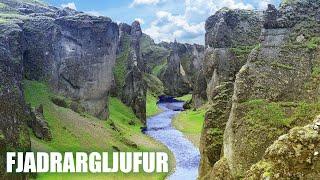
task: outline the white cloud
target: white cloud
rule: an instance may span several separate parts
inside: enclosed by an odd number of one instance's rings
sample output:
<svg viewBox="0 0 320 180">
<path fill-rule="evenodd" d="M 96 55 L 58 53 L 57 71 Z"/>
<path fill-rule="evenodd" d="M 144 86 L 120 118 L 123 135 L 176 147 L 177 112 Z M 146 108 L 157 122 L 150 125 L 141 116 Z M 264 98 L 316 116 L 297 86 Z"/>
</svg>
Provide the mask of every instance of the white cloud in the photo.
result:
<svg viewBox="0 0 320 180">
<path fill-rule="evenodd" d="M 144 20 L 141 18 L 135 18 L 135 21 L 138 21 L 141 25 L 144 24 Z"/>
<path fill-rule="evenodd" d="M 86 13 L 93 16 L 103 16 L 103 14 L 97 11 L 88 11 L 84 12 Z"/>
<path fill-rule="evenodd" d="M 70 2 L 66 4 L 62 4 L 61 7 L 65 8 L 69 7 L 68 8 L 75 10 L 77 9 L 75 3 L 74 2 Z"/>
<path fill-rule="evenodd" d="M 185 16 L 181 15 L 174 15 L 169 12 L 164 11 L 160 11 L 155 15 L 157 16 L 156 20 L 152 22 L 150 27 L 145 30 L 145 34 L 146 32 L 148 34 L 158 42 L 163 41 L 174 41 L 172 40 L 177 39 L 180 41 L 184 39 L 193 39 L 204 34 L 204 22 L 196 23 L 191 23 L 186 20 Z"/>
<path fill-rule="evenodd" d="M 263 10 L 267 9 L 268 4 L 275 4 L 274 0 L 260 0 L 258 6 L 258 8 Z"/>
<path fill-rule="evenodd" d="M 181 42 L 196 43 L 204 44 L 205 25 L 205 21 L 209 16 L 213 14 L 218 10 L 224 7 L 227 7 L 231 9 L 254 9 L 254 5 L 242 3 L 242 0 L 219 0 L 221 1 L 213 0 L 184 0 L 185 6 L 185 11 L 180 14 L 175 15 L 170 12 L 166 11 L 158 11 L 156 14 L 156 18 L 151 24 L 144 32 L 152 37 L 156 42 L 165 41 L 173 41 L 176 39 Z M 181 4 L 178 5 L 181 6 Z"/>
<path fill-rule="evenodd" d="M 134 0 L 130 5 L 130 7 L 134 7 L 140 5 L 155 5 L 159 3 L 161 1 L 159 0 Z"/>
</svg>

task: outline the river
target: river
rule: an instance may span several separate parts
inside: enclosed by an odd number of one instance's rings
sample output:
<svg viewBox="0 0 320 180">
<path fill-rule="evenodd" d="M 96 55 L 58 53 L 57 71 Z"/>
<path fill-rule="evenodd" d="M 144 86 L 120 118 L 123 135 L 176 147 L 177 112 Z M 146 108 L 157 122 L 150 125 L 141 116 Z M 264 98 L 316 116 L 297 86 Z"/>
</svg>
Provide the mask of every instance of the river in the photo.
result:
<svg viewBox="0 0 320 180">
<path fill-rule="evenodd" d="M 157 105 L 164 111 L 159 114 L 155 116 L 148 118 L 147 123 L 147 129 L 145 133 L 155 139 L 159 141 L 168 147 L 170 151 L 174 154 L 176 162 L 176 167 L 174 172 L 169 176 L 169 180 L 196 180 L 198 175 L 198 170 L 200 158 L 200 154 L 198 149 L 188 140 L 184 136 L 181 132 L 172 127 L 172 121 L 175 116 L 183 109 L 183 102 L 164 102 Z"/>
</svg>

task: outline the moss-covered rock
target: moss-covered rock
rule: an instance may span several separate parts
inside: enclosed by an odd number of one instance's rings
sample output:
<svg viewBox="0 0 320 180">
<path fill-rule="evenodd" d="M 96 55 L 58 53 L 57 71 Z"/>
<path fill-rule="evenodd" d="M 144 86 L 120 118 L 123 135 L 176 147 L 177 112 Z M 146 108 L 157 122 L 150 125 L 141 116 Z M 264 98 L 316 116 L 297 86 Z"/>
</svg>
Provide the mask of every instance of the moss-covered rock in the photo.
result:
<svg viewBox="0 0 320 180">
<path fill-rule="evenodd" d="M 164 94 L 164 86 L 161 80 L 157 77 L 151 74 L 145 73 L 144 75 L 144 79 L 148 87 L 149 92 L 155 97 L 157 97 Z"/>
<path fill-rule="evenodd" d="M 315 122 L 311 124 L 304 127 L 297 127 L 290 130 L 289 133 L 282 136 L 276 141 L 266 150 L 263 160 L 252 166 L 250 170 L 246 174 L 245 179 L 309 179 L 320 179 L 320 160 L 319 156 L 320 146 L 320 139 L 319 132 L 320 122 L 318 117 Z"/>
<path fill-rule="evenodd" d="M 290 24 L 274 24 L 263 31 L 261 38 L 261 47 L 253 51 L 250 55 L 249 60 L 241 70 L 237 76 L 233 98 L 233 103 L 226 130 L 224 136 L 224 152 L 233 176 L 243 177 L 245 172 L 262 158 L 266 149 L 281 135 L 287 133 L 289 129 L 298 125 L 304 126 L 312 121 L 312 117 L 319 113 L 318 102 L 305 97 L 310 96 L 305 89 L 305 83 L 312 81 L 312 67 L 314 67 L 316 60 L 315 51 L 311 52 L 309 48 L 304 44 L 308 41 L 297 41 L 297 34 L 299 34 L 299 30 L 304 21 L 301 22 L 295 21 L 292 28 L 282 28 Z M 316 26 L 312 27 L 306 26 L 312 37 L 316 37 L 320 34 L 315 33 Z M 263 99 L 262 101 L 256 99 Z"/>
</svg>

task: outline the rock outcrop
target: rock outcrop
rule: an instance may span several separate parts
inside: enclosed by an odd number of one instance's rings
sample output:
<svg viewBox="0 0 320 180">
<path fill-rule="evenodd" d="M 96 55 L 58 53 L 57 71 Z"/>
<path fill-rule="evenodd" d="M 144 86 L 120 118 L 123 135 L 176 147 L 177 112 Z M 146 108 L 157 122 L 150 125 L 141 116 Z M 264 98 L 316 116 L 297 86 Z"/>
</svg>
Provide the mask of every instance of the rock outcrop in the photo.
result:
<svg viewBox="0 0 320 180">
<path fill-rule="evenodd" d="M 25 104 L 22 83 L 22 79 L 46 81 L 54 92 L 70 99 L 80 105 L 84 110 L 93 115 L 102 119 L 106 119 L 108 115 L 107 98 L 113 79 L 112 69 L 114 65 L 119 36 L 118 25 L 108 18 L 91 16 L 69 9 L 60 9 L 37 2 L 12 0 L 3 0 L 0 9 L 0 97 L 0 142 L 1 146 L 0 165 L 0 179 L 9 178 L 4 172 L 5 164 L 5 152 L 10 151 L 26 151 L 30 150 L 30 139 L 27 127 L 27 121 L 38 137 L 49 140 L 52 138 L 46 122 L 41 114 L 36 112 L 36 116 L 31 113 L 30 108 Z"/>
<path fill-rule="evenodd" d="M 320 179 L 320 162 L 319 158 L 320 144 L 320 122 L 318 117 L 315 122 L 311 124 L 304 127 L 297 127 L 290 130 L 289 133 L 281 136 L 269 147 L 267 149 L 263 157 L 263 159 L 256 164 L 252 166 L 250 170 L 246 174 L 245 179 Z"/>
<path fill-rule="evenodd" d="M 23 45 L 23 30 L 16 24 L 0 24 L 0 100 L 0 179 L 18 178 L 19 175 L 9 174 L 5 173 L 6 156 L 6 152 L 11 151 L 18 151 L 22 152 L 29 151 L 31 147 L 30 139 L 27 127 L 27 121 L 31 118 L 24 100 L 22 84 L 21 84 L 23 77 L 23 64 L 22 59 Z M 21 179 L 26 175 L 20 175 Z"/>
<path fill-rule="evenodd" d="M 126 24 L 120 24 L 120 43 L 118 49 L 118 54 L 114 71 L 115 79 L 115 85 L 118 92 L 116 93 L 121 99 L 125 104 L 131 107 L 137 117 L 144 123 L 146 123 L 146 97 L 147 87 L 146 83 L 144 79 L 144 75 L 147 71 L 145 59 L 142 56 L 141 49 L 141 45 L 142 31 L 139 22 L 134 21 L 131 26 Z"/>
<path fill-rule="evenodd" d="M 112 67 L 114 66 L 116 50 L 118 43 L 118 26 L 109 19 L 104 17 L 95 17 L 82 14 L 78 14 L 73 16 L 66 16 L 53 18 L 42 15 L 36 16 L 26 20 L 23 26 L 26 42 L 26 48 L 23 54 L 23 58 L 26 78 L 33 80 L 41 80 L 48 79 L 53 90 L 80 103 L 87 112 L 102 119 L 106 119 L 108 115 L 107 110 L 107 103 L 108 93 L 111 87 L 112 81 Z"/>
<path fill-rule="evenodd" d="M 213 166 L 222 156 L 223 134 L 231 108 L 231 99 L 233 92 L 236 75 L 244 64 L 251 50 L 257 46 L 262 24 L 260 15 L 251 11 L 223 9 L 207 19 L 206 24 L 206 47 L 203 72 L 206 83 L 206 93 L 209 101 L 212 106 L 206 114 L 203 132 L 202 131 L 200 150 L 202 155 L 201 160 L 199 173 L 201 177 L 205 177 L 211 170 Z"/>
<path fill-rule="evenodd" d="M 3 19 L 9 23 L 16 23 L 21 27 L 24 40 L 21 45 L 23 48 L 23 59 L 24 75 L 26 79 L 35 80 L 47 80 L 55 92 L 70 98 L 74 101 L 79 102 L 87 112 L 102 119 L 106 119 L 108 115 L 107 110 L 107 98 L 112 82 L 112 68 L 114 65 L 119 35 L 117 24 L 112 22 L 110 18 L 90 16 L 70 9 L 60 9 L 38 3 L 34 3 L 25 1 L 4 0 L 4 8 L 0 10 L 5 14 L 12 14 L 3 18 L 12 17 L 12 19 Z M 15 11 L 17 10 L 24 9 L 23 11 Z"/>
<path fill-rule="evenodd" d="M 179 43 L 175 42 L 172 47 L 172 50 L 167 60 L 167 67 L 161 72 L 160 76 L 160 80 L 164 83 L 165 89 L 165 94 L 172 96 L 181 96 L 189 93 L 191 89 L 190 85 L 187 80 L 185 72 L 181 64 L 181 61 L 179 55 L 179 49 L 178 44 Z"/>
<path fill-rule="evenodd" d="M 308 166 L 305 164 L 298 164 L 292 159 L 280 158 L 279 151 L 292 147 L 290 138 L 283 143 L 277 142 L 267 150 L 270 145 L 282 135 L 286 133 L 292 128 L 309 124 L 318 113 L 319 94 L 317 85 L 318 81 L 319 53 L 319 24 L 317 20 L 317 14 L 319 10 L 319 1 L 309 0 L 285 1 L 281 6 L 280 10 L 276 10 L 271 4 L 265 12 L 263 28 L 259 40 L 261 44 L 252 50 L 246 63 L 237 74 L 235 80 L 230 111 L 224 114 L 226 125 L 223 136 L 223 147 L 220 160 L 213 164 L 201 168 L 208 176 L 200 176 L 209 179 L 214 175 L 226 173 L 232 177 L 222 179 L 236 179 L 243 178 L 248 170 L 252 170 L 246 177 L 256 179 L 272 177 L 278 179 L 296 177 L 318 177 L 316 169 L 300 173 L 297 169 Z M 262 172 L 263 168 L 275 168 L 275 176 L 268 175 L 268 170 L 257 176 L 253 176 L 257 171 Z M 288 134 L 294 134 L 302 130 L 301 138 L 304 138 L 302 134 L 310 131 L 304 128 L 296 128 Z M 271 162 L 284 161 L 282 167 Z M 213 148 L 211 143 L 203 146 L 207 149 Z M 209 37 L 213 45 L 219 42 Z M 287 165 L 293 163 L 292 169 L 287 170 Z M 226 41 L 220 46 L 225 46 L 231 42 Z M 205 129 L 209 121 L 205 120 Z M 301 158 L 306 158 L 307 152 Z M 250 168 L 257 162 L 257 166 Z M 223 114 L 214 112 L 214 115 Z M 266 151 L 265 160 L 262 160 Z M 268 161 L 273 167 L 268 166 Z M 202 136 L 203 139 L 209 136 Z M 214 152 L 208 155 L 215 155 Z M 298 147 L 299 142 L 295 142 Z M 215 161 L 220 158 L 214 158 Z"/>
<path fill-rule="evenodd" d="M 41 104 L 40 106 L 30 113 L 32 117 L 32 119 L 28 122 L 28 126 L 33 130 L 34 135 L 38 138 L 46 141 L 50 141 L 52 140 L 52 136 L 51 131 L 49 127 L 48 123 L 45 118 L 43 113 L 43 107 Z"/>
<path fill-rule="evenodd" d="M 174 42 L 175 43 L 161 43 L 160 45 L 170 50 L 170 54 L 165 65 L 158 76 L 163 83 L 165 87 L 165 94 L 173 96 L 181 96 L 189 93 L 192 91 L 196 78 L 203 66 L 204 48 L 203 46 L 195 44 L 193 45 Z"/>
</svg>

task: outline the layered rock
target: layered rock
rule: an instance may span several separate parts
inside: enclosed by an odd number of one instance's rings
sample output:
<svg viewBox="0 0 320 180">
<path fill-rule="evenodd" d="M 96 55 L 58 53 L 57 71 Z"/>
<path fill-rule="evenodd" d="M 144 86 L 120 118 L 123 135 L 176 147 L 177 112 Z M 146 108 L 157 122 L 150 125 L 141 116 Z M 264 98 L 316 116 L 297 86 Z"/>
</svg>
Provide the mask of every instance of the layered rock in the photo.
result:
<svg viewBox="0 0 320 180">
<path fill-rule="evenodd" d="M 0 149 L 0 179 L 18 178 L 18 175 L 10 174 L 5 173 L 6 156 L 6 152 L 11 151 L 18 151 L 22 152 L 29 151 L 31 147 L 30 139 L 27 127 L 27 121 L 31 118 L 24 100 L 23 93 L 23 89 L 21 84 L 23 77 L 23 65 L 22 61 L 23 43 L 23 33 L 21 28 L 15 24 L 0 24 L 0 78 Z M 27 175 L 20 175 L 21 179 Z"/>
<path fill-rule="evenodd" d="M 190 92 L 190 86 L 187 81 L 185 74 L 185 72 L 181 64 L 181 63 L 178 50 L 178 44 L 175 42 L 173 46 L 173 50 L 171 51 L 169 56 L 167 60 L 167 66 L 164 71 L 160 73 L 160 78 L 164 84 L 165 88 L 165 94 L 173 96 L 181 96 Z"/>
<path fill-rule="evenodd" d="M 50 140 L 51 136 L 46 122 L 40 112 L 35 116 L 31 113 L 29 107 L 25 106 L 22 84 L 23 79 L 47 81 L 53 90 L 57 93 L 67 97 L 79 104 L 89 113 L 98 117 L 104 119 L 108 116 L 107 109 L 107 101 L 108 93 L 112 83 L 112 68 L 114 64 L 119 35 L 117 24 L 113 23 L 110 18 L 89 16 L 70 9 L 60 9 L 48 6 L 41 3 L 36 3 L 28 1 L 5 0 L 1 1 L 4 5 L 0 9 L 1 13 L 0 18 L 0 72 L 1 76 L 0 81 L 0 115 L 0 142 L 1 146 L 0 167 L 0 178 L 11 178 L 4 173 L 5 163 L 5 152 L 10 151 L 26 151 L 30 150 L 30 140 L 27 128 L 27 121 L 33 129 L 36 135 L 41 138 Z M 21 177 L 25 175 L 17 175 Z"/>
<path fill-rule="evenodd" d="M 124 103 L 131 107 L 137 117 L 144 123 L 146 122 L 146 96 L 147 88 L 146 83 L 144 79 L 144 73 L 147 71 L 145 59 L 142 56 L 140 45 L 141 44 L 142 32 L 139 22 L 134 21 L 131 26 L 124 24 L 120 24 L 120 43 L 118 49 L 118 55 L 114 72 L 115 76 L 115 81 L 116 89 L 118 90 L 117 94 L 121 99 Z"/>
<path fill-rule="evenodd" d="M 267 149 L 263 157 L 263 159 L 256 164 L 252 166 L 250 170 L 246 174 L 245 179 L 320 179 L 320 162 L 319 158 L 320 144 L 320 137 L 319 133 L 320 125 L 319 116 L 315 122 L 311 124 L 304 127 L 297 127 L 290 130 L 289 133 L 281 136 L 269 147 Z"/>
<path fill-rule="evenodd" d="M 282 5 L 279 11 L 274 8 L 274 6 L 269 6 L 264 16 L 264 24 L 260 39 L 260 45 L 251 52 L 247 62 L 238 73 L 236 77 L 232 102 L 232 107 L 230 113 L 226 116 L 228 121 L 224 132 L 222 158 L 210 169 L 205 172 L 212 172 L 205 177 L 209 178 L 214 175 L 226 173 L 230 175 L 229 179 L 237 179 L 243 177 L 250 167 L 262 159 L 267 148 L 281 135 L 287 133 L 290 128 L 297 126 L 303 126 L 311 122 L 315 115 L 319 113 L 318 108 L 318 93 L 316 83 L 318 79 L 317 71 L 319 64 L 318 48 L 319 26 L 316 15 L 319 10 L 319 1 L 307 0 L 309 1 L 290 1 Z M 279 156 L 272 162 L 284 160 L 283 164 L 290 164 L 291 160 L 286 161 Z M 286 172 L 286 166 L 281 167 L 277 166 L 279 172 Z M 291 177 L 280 173 L 279 178 L 286 178 Z M 278 149 L 286 148 L 284 144 L 275 143 L 282 146 Z M 298 177 L 293 171 L 287 171 L 293 174 L 294 177 Z M 304 114 L 302 109 L 305 109 L 308 113 Z M 316 173 L 316 171 L 311 170 L 311 174 Z M 272 157 L 278 156 L 273 153 Z M 256 170 L 257 166 L 252 168 Z M 259 179 L 264 176 L 258 176 Z"/>
<path fill-rule="evenodd" d="M 261 15 L 250 11 L 222 9 L 212 16 L 207 19 L 206 24 L 206 47 L 203 72 L 206 82 L 206 93 L 211 106 L 205 117 L 204 128 L 202 132 L 200 148 L 201 158 L 199 173 L 200 178 L 207 176 L 216 162 L 222 157 L 223 134 L 231 108 L 231 99 L 233 92 L 235 78 L 240 69 L 245 63 L 249 53 L 258 43 L 258 41 L 262 24 L 260 20 L 261 19 Z"/>
<path fill-rule="evenodd" d="M 28 125 L 33 131 L 34 135 L 38 138 L 47 141 L 51 141 L 52 139 L 52 134 L 47 121 L 46 120 L 43 113 L 43 107 L 41 104 L 40 106 L 30 113 L 32 117 L 30 121 L 29 119 Z"/>
<path fill-rule="evenodd" d="M 48 79 L 53 90 L 81 104 L 87 112 L 102 119 L 106 119 L 108 115 L 107 110 L 107 98 L 112 82 L 112 69 L 114 65 L 116 50 L 118 43 L 118 26 L 108 18 L 90 16 L 83 14 L 78 14 L 73 16 L 67 16 L 59 17 L 55 19 L 42 15 L 33 17 L 26 21 L 23 26 L 26 41 L 27 45 L 23 55 L 24 60 L 26 77 L 27 79 L 38 80 Z"/>
<path fill-rule="evenodd" d="M 199 73 L 203 66 L 204 48 L 203 46 L 194 44 L 195 45 L 176 43 L 178 42 L 172 43 L 161 43 L 160 45 L 170 50 L 170 54 L 167 60 L 166 66 L 160 71 L 159 77 L 164 84 L 165 88 L 165 94 L 173 96 L 181 96 L 187 94 L 192 91 L 194 83 Z"/>
</svg>

